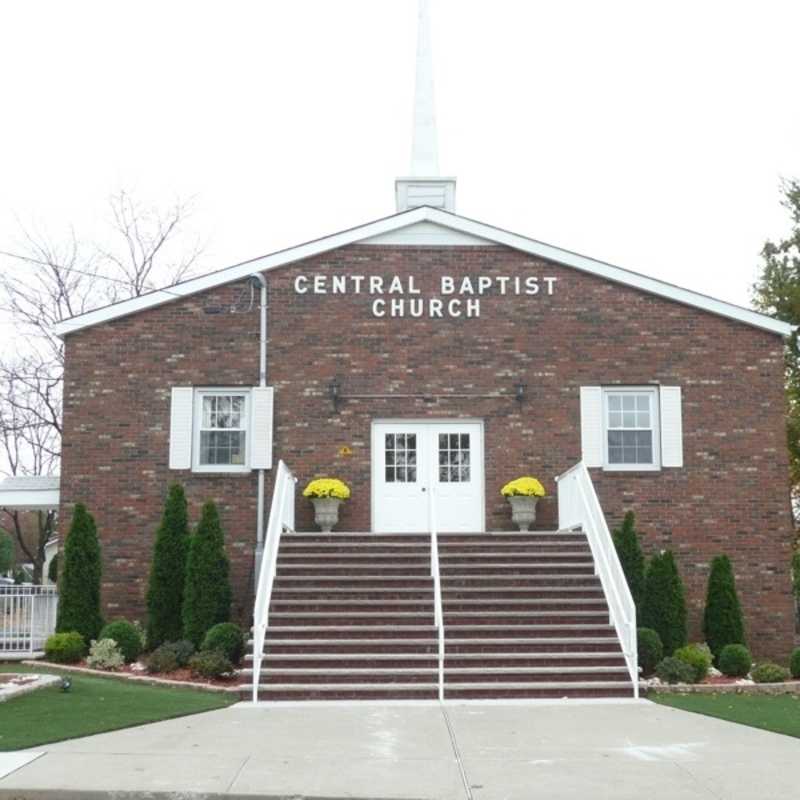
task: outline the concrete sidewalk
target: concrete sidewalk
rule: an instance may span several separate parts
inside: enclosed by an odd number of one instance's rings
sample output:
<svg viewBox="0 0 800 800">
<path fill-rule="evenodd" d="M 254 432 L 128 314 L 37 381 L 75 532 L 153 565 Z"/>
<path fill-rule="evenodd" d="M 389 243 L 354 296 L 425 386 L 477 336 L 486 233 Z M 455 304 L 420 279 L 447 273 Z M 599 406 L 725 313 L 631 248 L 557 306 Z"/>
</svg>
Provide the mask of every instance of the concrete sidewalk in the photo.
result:
<svg viewBox="0 0 800 800">
<path fill-rule="evenodd" d="M 436 798 L 442 800 L 599 798 L 664 800 L 784 800 L 798 795 L 796 766 L 800 760 L 800 740 L 769 733 L 641 701 L 624 703 L 457 705 L 363 704 L 250 707 L 246 705 L 38 748 L 46 754 L 0 780 L 0 798 L 22 799 L 115 797 L 296 798 Z"/>
</svg>

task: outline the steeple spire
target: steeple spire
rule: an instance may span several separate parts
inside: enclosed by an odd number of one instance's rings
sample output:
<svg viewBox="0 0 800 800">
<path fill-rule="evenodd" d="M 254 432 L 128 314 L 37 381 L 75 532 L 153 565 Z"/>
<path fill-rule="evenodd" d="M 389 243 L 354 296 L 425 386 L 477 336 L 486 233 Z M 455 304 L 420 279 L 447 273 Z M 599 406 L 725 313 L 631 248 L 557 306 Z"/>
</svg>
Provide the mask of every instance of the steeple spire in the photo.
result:
<svg viewBox="0 0 800 800">
<path fill-rule="evenodd" d="M 430 19 L 430 0 L 419 0 L 415 98 L 414 103 L 414 123 L 411 168 L 410 172 L 411 176 L 432 177 L 439 175 L 437 132 L 436 126 Z"/>
<path fill-rule="evenodd" d="M 439 176 L 438 144 L 436 123 L 430 15 L 430 0 L 419 0 L 415 95 L 414 104 L 412 151 L 410 176 L 397 179 L 395 184 L 397 208 L 398 212 L 425 205 L 439 208 L 455 212 L 455 178 L 444 178 Z"/>
</svg>

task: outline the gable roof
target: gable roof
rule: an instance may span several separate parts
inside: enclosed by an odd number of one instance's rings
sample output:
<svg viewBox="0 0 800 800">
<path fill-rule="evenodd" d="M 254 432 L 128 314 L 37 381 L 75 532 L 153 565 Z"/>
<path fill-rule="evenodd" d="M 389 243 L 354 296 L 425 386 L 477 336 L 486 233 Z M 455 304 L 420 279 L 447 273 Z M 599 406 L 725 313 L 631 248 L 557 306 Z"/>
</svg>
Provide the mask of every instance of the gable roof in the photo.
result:
<svg viewBox="0 0 800 800">
<path fill-rule="evenodd" d="M 64 321 L 55 326 L 55 332 L 62 337 L 79 330 L 123 317 L 247 277 L 256 272 L 266 272 L 346 245 L 373 239 L 419 223 L 432 223 L 471 239 L 483 240 L 487 244 L 499 244 L 627 286 L 783 336 L 790 336 L 794 326 L 761 313 L 526 237 L 439 209 L 422 206 L 350 229 L 179 283 L 166 289 L 158 290 L 85 313 Z"/>
</svg>

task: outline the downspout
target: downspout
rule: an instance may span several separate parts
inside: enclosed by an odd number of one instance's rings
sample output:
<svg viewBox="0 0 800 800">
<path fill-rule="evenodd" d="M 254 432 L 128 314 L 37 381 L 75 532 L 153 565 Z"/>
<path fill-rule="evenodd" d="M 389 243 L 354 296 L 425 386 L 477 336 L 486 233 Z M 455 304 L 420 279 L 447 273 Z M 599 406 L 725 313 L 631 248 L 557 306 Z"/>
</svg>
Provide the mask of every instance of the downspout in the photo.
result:
<svg viewBox="0 0 800 800">
<path fill-rule="evenodd" d="M 267 351 L 267 282 L 262 273 L 253 273 L 250 277 L 253 282 L 260 285 L 260 340 L 259 363 L 259 387 L 266 387 Z M 257 585 L 264 544 L 264 515 L 265 493 L 265 470 L 259 469 L 258 473 L 257 508 L 257 536 L 255 556 L 255 581 Z"/>
</svg>

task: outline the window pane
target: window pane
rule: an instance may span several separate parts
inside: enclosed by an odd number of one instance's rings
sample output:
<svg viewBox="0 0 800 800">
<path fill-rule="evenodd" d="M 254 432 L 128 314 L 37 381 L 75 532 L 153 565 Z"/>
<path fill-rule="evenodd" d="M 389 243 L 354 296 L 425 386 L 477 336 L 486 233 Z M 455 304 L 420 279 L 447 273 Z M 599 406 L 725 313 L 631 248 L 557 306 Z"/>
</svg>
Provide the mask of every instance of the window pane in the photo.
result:
<svg viewBox="0 0 800 800">
<path fill-rule="evenodd" d="M 393 434 L 385 434 L 385 449 L 388 450 L 394 449 L 395 443 L 395 438 Z"/>
<path fill-rule="evenodd" d="M 622 424 L 624 428 L 632 428 L 636 427 L 636 414 L 632 412 L 624 412 L 622 415 Z"/>
<path fill-rule="evenodd" d="M 608 431 L 608 439 L 609 447 L 618 447 L 622 445 L 622 431 Z"/>
<path fill-rule="evenodd" d="M 641 412 L 641 411 L 636 414 L 637 420 L 637 427 L 642 428 L 650 428 L 650 416 L 649 412 Z"/>
<path fill-rule="evenodd" d="M 461 482 L 470 482 L 470 466 L 462 466 L 460 469 L 460 478 Z"/>
<path fill-rule="evenodd" d="M 385 472 L 385 481 L 388 483 L 394 482 L 395 475 L 394 474 L 394 468 L 387 465 Z"/>
<path fill-rule="evenodd" d="M 412 450 L 416 449 L 416 434 L 408 434 L 406 437 L 406 445 L 407 449 Z"/>
<path fill-rule="evenodd" d="M 445 466 L 444 467 L 440 467 L 439 472 L 439 478 L 440 482 L 449 482 L 449 468 Z"/>
<path fill-rule="evenodd" d="M 446 434 L 439 434 L 438 438 L 439 444 L 439 449 L 447 449 L 447 445 L 448 439 Z"/>
<path fill-rule="evenodd" d="M 407 482 L 414 483 L 417 479 L 417 474 L 416 467 L 407 467 Z"/>
<path fill-rule="evenodd" d="M 393 451 L 387 451 L 385 454 L 385 460 L 386 466 L 390 466 L 394 465 L 395 455 Z"/>
<path fill-rule="evenodd" d="M 459 438 L 458 434 L 449 434 L 449 449 L 458 449 Z"/>
<path fill-rule="evenodd" d="M 609 412 L 609 428 L 620 428 L 622 425 L 622 412 Z"/>
<path fill-rule="evenodd" d="M 621 397 L 618 395 L 612 395 L 614 394 L 608 396 L 608 406 L 609 410 L 616 411 L 621 410 Z"/>
<path fill-rule="evenodd" d="M 645 394 L 637 395 L 637 409 L 640 411 L 649 411 L 650 405 L 649 401 L 651 396 Z"/>
<path fill-rule="evenodd" d="M 634 395 L 626 394 L 622 396 L 622 407 L 624 411 L 630 411 L 635 410 L 636 406 L 636 399 Z"/>
<path fill-rule="evenodd" d="M 470 435 L 468 434 L 460 434 L 460 447 L 464 450 L 468 450 L 470 445 L 469 443 Z"/>
<path fill-rule="evenodd" d="M 202 427 L 209 428 L 213 426 L 212 422 L 213 416 L 215 397 L 203 397 L 203 414 Z"/>
</svg>

